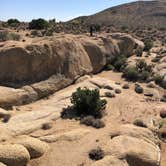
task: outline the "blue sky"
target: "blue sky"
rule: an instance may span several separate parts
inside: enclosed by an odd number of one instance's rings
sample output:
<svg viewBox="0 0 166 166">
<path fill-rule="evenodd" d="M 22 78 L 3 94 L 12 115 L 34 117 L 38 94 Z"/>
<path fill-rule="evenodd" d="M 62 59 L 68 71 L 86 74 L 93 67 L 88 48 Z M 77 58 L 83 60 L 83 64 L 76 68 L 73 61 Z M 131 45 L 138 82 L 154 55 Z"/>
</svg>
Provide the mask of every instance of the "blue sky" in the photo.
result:
<svg viewBox="0 0 166 166">
<path fill-rule="evenodd" d="M 29 21 L 36 18 L 42 18 L 49 19 L 56 18 L 57 20 L 66 21 L 78 16 L 87 15 L 93 14 L 107 8 L 121 4 L 134 1 L 135 0 L 0 0 L 0 8 L 1 6 L 0 13 L 0 20 L 6 20 L 10 18 L 17 18 L 22 21 Z"/>
</svg>

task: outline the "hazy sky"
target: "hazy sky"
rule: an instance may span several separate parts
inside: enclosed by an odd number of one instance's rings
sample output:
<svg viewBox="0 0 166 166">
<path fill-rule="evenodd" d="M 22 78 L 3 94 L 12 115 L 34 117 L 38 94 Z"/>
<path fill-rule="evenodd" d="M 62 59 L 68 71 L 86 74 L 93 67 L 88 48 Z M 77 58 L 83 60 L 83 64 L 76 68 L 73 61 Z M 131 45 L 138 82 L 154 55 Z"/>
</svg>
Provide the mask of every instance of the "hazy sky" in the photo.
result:
<svg viewBox="0 0 166 166">
<path fill-rule="evenodd" d="M 78 16 L 84 15 L 88 15 L 93 14 L 104 9 L 121 4 L 134 1 L 135 0 L 0 0 L 0 20 L 6 20 L 10 18 L 17 18 L 22 21 L 28 21 L 35 18 L 41 18 L 50 19 L 55 18 L 58 20 L 62 20 L 62 21 L 71 19 Z"/>
</svg>

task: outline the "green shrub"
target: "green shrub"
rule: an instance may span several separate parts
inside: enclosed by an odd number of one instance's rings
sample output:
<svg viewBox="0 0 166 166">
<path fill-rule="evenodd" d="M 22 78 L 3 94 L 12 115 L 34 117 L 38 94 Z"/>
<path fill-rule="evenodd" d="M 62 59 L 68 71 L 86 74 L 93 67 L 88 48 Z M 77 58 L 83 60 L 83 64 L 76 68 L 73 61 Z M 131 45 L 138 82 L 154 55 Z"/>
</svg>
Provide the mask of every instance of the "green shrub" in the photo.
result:
<svg viewBox="0 0 166 166">
<path fill-rule="evenodd" d="M 159 85 L 161 85 L 163 81 L 164 77 L 160 75 L 155 75 L 154 78 L 155 83 Z"/>
<path fill-rule="evenodd" d="M 142 87 L 137 85 L 135 87 L 135 92 L 139 94 L 142 94 L 144 91 Z"/>
<path fill-rule="evenodd" d="M 94 149 L 89 152 L 89 158 L 93 160 L 100 160 L 105 157 L 103 156 L 105 155 L 103 150 L 99 147 L 96 149 Z"/>
<path fill-rule="evenodd" d="M 153 46 L 153 41 L 151 40 L 145 40 L 144 43 L 145 44 L 144 51 L 149 51 Z"/>
<path fill-rule="evenodd" d="M 142 56 L 143 50 L 141 47 L 139 47 L 135 50 L 135 54 L 140 57 Z"/>
<path fill-rule="evenodd" d="M 123 73 L 123 78 L 124 76 L 127 80 L 132 81 L 137 81 L 139 76 L 139 74 L 136 68 L 137 67 L 131 66 L 127 68 L 126 68 Z"/>
<path fill-rule="evenodd" d="M 114 70 L 119 72 L 123 70 L 125 68 L 126 64 L 126 62 L 127 58 L 123 55 L 118 55 L 120 56 L 116 56 L 111 60 L 110 64 L 114 67 Z"/>
<path fill-rule="evenodd" d="M 96 90 L 90 90 L 86 88 L 80 89 L 82 88 L 78 88 L 77 91 L 72 94 L 71 102 L 73 105 L 73 107 L 76 111 L 79 116 L 84 115 L 84 116 L 91 115 L 98 118 L 101 118 L 103 114 L 103 109 L 104 111 L 107 102 L 105 101 L 107 100 L 102 100 L 100 99 L 99 90 L 95 89 Z"/>
<path fill-rule="evenodd" d="M 7 22 L 8 25 L 14 27 L 19 26 L 17 25 L 21 22 L 19 20 L 15 19 L 9 19 Z"/>
<path fill-rule="evenodd" d="M 150 76 L 150 72 L 146 71 L 142 71 L 139 75 L 139 80 L 144 81 L 148 80 L 148 79 Z"/>
<path fill-rule="evenodd" d="M 35 19 L 30 22 L 29 25 L 29 29 L 35 29 L 39 30 L 48 28 L 49 24 L 47 21 L 41 18 L 37 19 Z"/>
<path fill-rule="evenodd" d="M 114 70 L 114 66 L 110 64 L 108 64 L 107 66 L 106 64 L 105 70 Z"/>
<path fill-rule="evenodd" d="M 19 41 L 20 39 L 20 35 L 15 33 L 13 33 L 6 31 L 0 31 L 0 42 L 7 41 L 8 40 L 12 40 Z"/>
</svg>

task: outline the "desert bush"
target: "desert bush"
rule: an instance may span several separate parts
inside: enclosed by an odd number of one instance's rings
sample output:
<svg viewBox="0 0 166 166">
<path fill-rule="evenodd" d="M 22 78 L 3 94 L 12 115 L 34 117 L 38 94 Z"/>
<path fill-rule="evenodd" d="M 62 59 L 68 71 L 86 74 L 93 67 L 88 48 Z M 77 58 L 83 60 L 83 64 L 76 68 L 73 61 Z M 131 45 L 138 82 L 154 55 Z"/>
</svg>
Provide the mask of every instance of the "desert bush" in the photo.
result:
<svg viewBox="0 0 166 166">
<path fill-rule="evenodd" d="M 30 22 L 29 25 L 29 29 L 35 29 L 39 30 L 48 28 L 49 24 L 47 21 L 41 18 L 37 19 L 35 19 Z"/>
<path fill-rule="evenodd" d="M 147 81 L 150 77 L 152 74 L 151 75 L 152 71 L 152 67 L 151 65 L 147 65 L 147 63 L 143 60 L 139 60 L 136 64 L 136 66 L 131 66 L 125 69 L 123 73 L 123 78 L 124 76 L 127 80 L 132 81 Z"/>
<path fill-rule="evenodd" d="M 135 50 L 135 54 L 140 57 L 142 56 L 143 50 L 141 47 L 139 47 Z"/>
<path fill-rule="evenodd" d="M 105 70 L 109 70 L 107 71 L 111 70 L 114 70 L 114 66 L 110 64 L 108 64 L 107 66 L 106 64 Z"/>
<path fill-rule="evenodd" d="M 144 41 L 145 47 L 144 46 L 144 51 L 149 51 L 153 46 L 153 41 L 149 39 L 148 39 Z"/>
<path fill-rule="evenodd" d="M 115 93 L 118 94 L 122 93 L 121 89 L 115 89 Z"/>
<path fill-rule="evenodd" d="M 43 37 L 43 35 L 41 31 L 37 30 L 35 30 L 31 31 L 31 35 L 30 33 L 31 37 Z"/>
<path fill-rule="evenodd" d="M 136 126 L 147 128 L 147 125 L 142 121 L 144 120 L 139 119 L 135 119 L 137 120 L 134 120 L 133 124 Z"/>
<path fill-rule="evenodd" d="M 52 128 L 52 127 L 51 123 L 44 123 L 42 126 L 43 131 L 44 130 L 48 130 Z"/>
<path fill-rule="evenodd" d="M 8 25 L 14 27 L 19 26 L 17 25 L 21 22 L 19 20 L 15 19 L 9 19 L 7 22 Z"/>
<path fill-rule="evenodd" d="M 18 34 L 6 31 L 0 31 L 0 42 L 6 41 L 9 40 L 14 40 L 19 41 L 20 39 L 20 35 Z"/>
<path fill-rule="evenodd" d="M 136 68 L 137 67 L 131 66 L 129 67 L 128 67 L 124 70 L 123 74 L 123 78 L 124 76 L 127 80 L 132 81 L 137 81 L 139 76 L 139 74 Z"/>
<path fill-rule="evenodd" d="M 161 85 L 163 81 L 164 77 L 160 75 L 155 75 L 154 78 L 155 83 L 159 85 Z"/>
<path fill-rule="evenodd" d="M 99 147 L 96 149 L 92 149 L 89 153 L 89 158 L 93 160 L 99 160 L 105 157 L 103 156 L 105 155 L 103 150 Z"/>
<path fill-rule="evenodd" d="M 129 84 L 124 84 L 122 88 L 125 89 L 129 89 Z"/>
<path fill-rule="evenodd" d="M 139 94 L 143 93 L 143 91 L 144 91 L 142 87 L 138 85 L 136 85 L 135 88 L 135 92 Z"/>
<path fill-rule="evenodd" d="M 80 89 L 82 88 L 78 88 L 77 91 L 72 94 L 71 102 L 73 105 L 73 107 L 76 111 L 79 116 L 83 115 L 88 116 L 86 115 L 91 115 L 95 117 L 96 118 L 101 118 L 103 114 L 103 109 L 104 111 L 107 102 L 105 101 L 107 100 L 101 100 L 100 98 L 99 91 L 98 89 L 92 90 L 90 90 L 86 88 Z"/>
<path fill-rule="evenodd" d="M 125 68 L 126 64 L 126 60 L 127 60 L 126 56 L 122 55 L 118 55 L 120 56 L 116 56 L 112 59 L 111 60 L 110 64 L 108 65 L 112 65 L 114 70 L 119 72 L 123 70 Z"/>
<path fill-rule="evenodd" d="M 98 129 L 101 128 L 105 127 L 105 123 L 101 120 L 100 119 L 96 119 L 92 116 L 89 116 L 82 118 L 80 122 L 82 124 L 89 126 L 91 126 Z"/>
</svg>

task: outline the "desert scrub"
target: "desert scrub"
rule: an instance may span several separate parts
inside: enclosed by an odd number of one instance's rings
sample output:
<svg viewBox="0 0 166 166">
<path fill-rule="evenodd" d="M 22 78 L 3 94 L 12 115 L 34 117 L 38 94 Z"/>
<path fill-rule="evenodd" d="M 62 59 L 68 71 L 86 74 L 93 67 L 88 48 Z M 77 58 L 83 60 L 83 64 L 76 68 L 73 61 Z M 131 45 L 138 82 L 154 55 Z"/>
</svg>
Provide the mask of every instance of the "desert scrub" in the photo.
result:
<svg viewBox="0 0 166 166">
<path fill-rule="evenodd" d="M 33 19 L 29 24 L 29 29 L 37 29 L 38 30 L 47 29 L 49 25 L 48 21 L 45 20 L 41 18 L 37 19 Z"/>
<path fill-rule="evenodd" d="M 91 126 L 98 129 L 101 128 L 105 127 L 105 123 L 100 119 L 96 119 L 92 116 L 89 116 L 82 118 L 80 122 L 80 124 L 83 124 L 87 126 Z"/>
<path fill-rule="evenodd" d="M 8 25 L 12 27 L 17 27 L 20 23 L 20 21 L 16 19 L 9 19 L 7 22 Z"/>
<path fill-rule="evenodd" d="M 126 63 L 127 59 L 126 56 L 122 55 L 118 55 L 114 57 L 110 60 L 109 64 L 106 65 L 105 69 L 108 70 L 112 70 L 120 72 L 124 70 L 123 69 L 126 67 Z"/>
<path fill-rule="evenodd" d="M 149 39 L 148 39 L 144 41 L 145 47 L 144 46 L 144 51 L 150 51 L 150 50 L 153 46 L 153 41 Z"/>
<path fill-rule="evenodd" d="M 154 76 L 154 80 L 156 84 L 164 88 L 165 90 L 166 88 L 166 81 L 164 80 L 164 76 L 162 76 L 157 74 L 157 75 Z"/>
<path fill-rule="evenodd" d="M 139 94 L 142 94 L 144 92 L 143 88 L 139 85 L 135 85 L 135 92 Z"/>
<path fill-rule="evenodd" d="M 96 118 L 101 118 L 103 115 L 103 110 L 105 109 L 107 101 L 105 100 L 100 99 L 99 91 L 98 89 L 92 90 L 86 88 L 80 89 L 82 88 L 78 88 L 76 92 L 73 93 L 71 98 L 71 102 L 73 105 L 73 109 L 76 110 L 77 114 L 80 116 L 86 116 L 90 115 Z"/>
<path fill-rule="evenodd" d="M 89 158 L 93 160 L 100 160 L 105 157 L 103 156 L 105 155 L 103 150 L 99 147 L 95 149 L 92 149 L 89 153 Z"/>
<path fill-rule="evenodd" d="M 135 126 L 147 128 L 147 125 L 142 121 L 144 120 L 139 119 L 135 119 L 133 122 L 133 123 Z"/>
<path fill-rule="evenodd" d="M 126 78 L 127 80 L 132 81 L 137 81 L 138 80 L 138 76 L 139 74 L 135 66 L 129 66 L 131 67 L 127 67 L 124 71 L 122 76 Z"/>
<path fill-rule="evenodd" d="M 147 65 L 147 63 L 143 60 L 139 60 L 136 64 L 136 66 L 130 66 L 125 69 L 122 76 L 126 78 L 127 80 L 132 81 L 143 81 L 143 82 L 148 80 L 152 75 L 152 67 L 151 65 Z"/>
<path fill-rule="evenodd" d="M 20 36 L 19 34 L 6 31 L 0 31 L 0 42 L 11 40 L 19 41 L 21 37 Z"/>
</svg>

